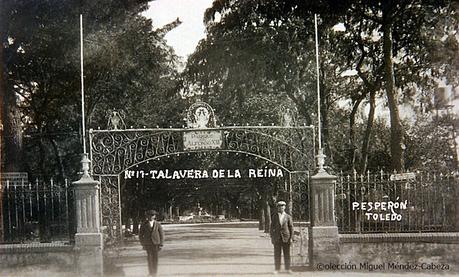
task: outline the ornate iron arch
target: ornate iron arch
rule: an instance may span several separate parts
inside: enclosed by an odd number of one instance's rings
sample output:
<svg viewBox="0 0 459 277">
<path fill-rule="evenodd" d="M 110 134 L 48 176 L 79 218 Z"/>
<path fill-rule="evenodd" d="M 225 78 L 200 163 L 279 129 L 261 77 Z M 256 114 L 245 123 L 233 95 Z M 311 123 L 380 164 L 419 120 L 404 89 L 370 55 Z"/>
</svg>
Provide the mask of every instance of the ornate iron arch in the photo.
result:
<svg viewBox="0 0 459 277">
<path fill-rule="evenodd" d="M 291 175 L 302 174 L 315 168 L 314 150 L 315 136 L 313 126 L 294 127 L 290 125 L 294 122 L 292 113 L 283 116 L 283 126 L 247 126 L 217 127 L 214 111 L 207 103 L 198 101 L 187 110 L 187 128 L 177 129 L 120 129 L 124 124 L 124 114 L 116 111 L 109 112 L 109 124 L 112 130 L 89 130 L 90 144 L 91 168 L 93 176 L 101 181 L 101 225 L 105 228 L 106 242 L 116 244 L 122 240 L 121 217 L 120 176 L 125 170 L 153 159 L 176 154 L 195 152 L 222 151 L 246 154 L 266 160 L 280 167 Z"/>
<path fill-rule="evenodd" d="M 233 127 L 205 128 L 201 129 L 164 129 L 90 130 L 90 152 L 92 163 L 92 173 L 94 177 L 99 179 L 101 183 L 101 221 L 107 235 L 107 241 L 115 243 L 122 240 L 121 225 L 120 175 L 127 169 L 150 160 L 164 156 L 190 152 L 225 151 L 252 155 L 266 160 L 278 165 L 290 173 L 299 172 L 306 172 L 315 168 L 314 151 L 314 128 L 309 126 L 297 127 L 263 126 L 235 126 Z M 201 145 L 203 137 L 216 140 L 207 145 Z M 198 137 L 194 140 L 189 138 L 194 136 Z"/>
<path fill-rule="evenodd" d="M 92 174 L 97 176 L 104 175 L 117 175 L 132 166 L 162 156 L 187 152 L 224 150 L 252 154 L 266 159 L 280 165 L 289 171 L 306 171 L 314 167 L 314 132 L 312 127 L 300 127 L 249 126 L 245 127 L 232 127 L 208 128 L 199 130 L 193 129 L 141 129 L 119 130 L 90 130 L 92 169 Z M 184 142 L 184 135 L 191 133 L 213 133 L 221 137 L 221 145 L 217 148 L 210 148 L 202 147 L 194 149 L 186 149 Z"/>
</svg>

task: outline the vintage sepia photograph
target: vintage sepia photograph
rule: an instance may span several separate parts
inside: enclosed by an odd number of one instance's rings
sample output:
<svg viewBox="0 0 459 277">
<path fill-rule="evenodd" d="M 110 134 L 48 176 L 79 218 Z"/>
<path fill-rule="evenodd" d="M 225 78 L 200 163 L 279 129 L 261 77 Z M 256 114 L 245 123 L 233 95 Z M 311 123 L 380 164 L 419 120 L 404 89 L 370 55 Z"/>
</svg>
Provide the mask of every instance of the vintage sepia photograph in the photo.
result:
<svg viewBox="0 0 459 277">
<path fill-rule="evenodd" d="M 459 1 L 452 0 L 19 0 L 0 0 L 0 276 L 69 277 L 220 276 L 459 276 Z"/>
</svg>

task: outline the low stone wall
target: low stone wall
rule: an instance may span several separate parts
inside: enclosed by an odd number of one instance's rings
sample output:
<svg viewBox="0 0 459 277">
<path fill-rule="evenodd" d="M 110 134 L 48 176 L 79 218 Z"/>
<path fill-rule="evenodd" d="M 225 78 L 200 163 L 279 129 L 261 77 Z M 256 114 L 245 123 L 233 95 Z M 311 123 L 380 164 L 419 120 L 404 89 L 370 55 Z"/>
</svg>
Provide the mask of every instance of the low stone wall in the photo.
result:
<svg viewBox="0 0 459 277">
<path fill-rule="evenodd" d="M 373 272 L 387 272 L 400 273 L 407 272 L 429 274 L 457 274 L 459 271 L 459 233 L 438 233 L 406 234 L 401 233 L 397 234 L 364 234 L 340 235 L 339 254 L 339 262 L 335 262 L 316 264 L 314 270 L 323 271 L 350 271 Z"/>
<path fill-rule="evenodd" d="M 13 272 L 20 272 L 27 269 L 24 268 L 33 268 L 34 266 L 52 268 L 54 272 L 68 273 L 75 272 L 75 252 L 72 245 L 70 245 L 63 243 L 33 243 L 29 244 L 18 244 L 0 245 L 0 273 Z"/>
</svg>

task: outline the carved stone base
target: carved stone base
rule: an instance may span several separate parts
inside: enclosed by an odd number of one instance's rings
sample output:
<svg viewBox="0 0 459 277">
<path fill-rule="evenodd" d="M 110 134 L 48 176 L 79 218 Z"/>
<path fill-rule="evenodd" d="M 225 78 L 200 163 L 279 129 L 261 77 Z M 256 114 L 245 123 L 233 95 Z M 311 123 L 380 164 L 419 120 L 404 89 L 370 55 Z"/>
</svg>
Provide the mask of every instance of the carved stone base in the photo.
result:
<svg viewBox="0 0 459 277">
<path fill-rule="evenodd" d="M 103 238 L 102 233 L 77 233 L 75 236 L 75 246 L 79 248 L 92 247 L 99 247 L 103 248 Z"/>
<path fill-rule="evenodd" d="M 77 233 L 75 237 L 76 264 L 79 276 L 103 276 L 103 238 L 101 233 Z"/>
<path fill-rule="evenodd" d="M 327 264 L 331 263 L 336 264 L 339 262 L 339 245 L 338 226 L 313 226 L 313 235 L 314 249 L 313 253 L 314 259 L 314 269 L 318 263 Z"/>
</svg>

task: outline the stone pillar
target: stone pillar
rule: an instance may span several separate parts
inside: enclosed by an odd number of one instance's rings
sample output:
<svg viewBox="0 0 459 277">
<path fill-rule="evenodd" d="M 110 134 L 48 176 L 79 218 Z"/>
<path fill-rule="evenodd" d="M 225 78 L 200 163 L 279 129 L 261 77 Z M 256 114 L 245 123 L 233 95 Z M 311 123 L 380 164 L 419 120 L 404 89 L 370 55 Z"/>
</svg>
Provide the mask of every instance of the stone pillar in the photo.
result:
<svg viewBox="0 0 459 277">
<path fill-rule="evenodd" d="M 83 167 L 83 175 L 80 180 L 73 182 L 75 197 L 77 232 L 75 236 L 75 247 L 78 275 L 81 276 L 103 276 L 103 237 L 100 231 L 99 191 L 99 182 L 92 179 L 88 172 L 89 168 L 89 159 L 85 156 L 82 161 Z"/>
<path fill-rule="evenodd" d="M 335 218 L 335 191 L 334 186 L 336 177 L 323 170 L 319 170 L 317 174 L 311 177 L 311 196 L 312 216 L 311 223 L 313 227 L 312 233 L 313 247 L 313 257 L 314 269 L 317 263 L 336 263 L 340 260 L 338 256 L 339 250 L 339 242 L 338 229 Z"/>
</svg>

